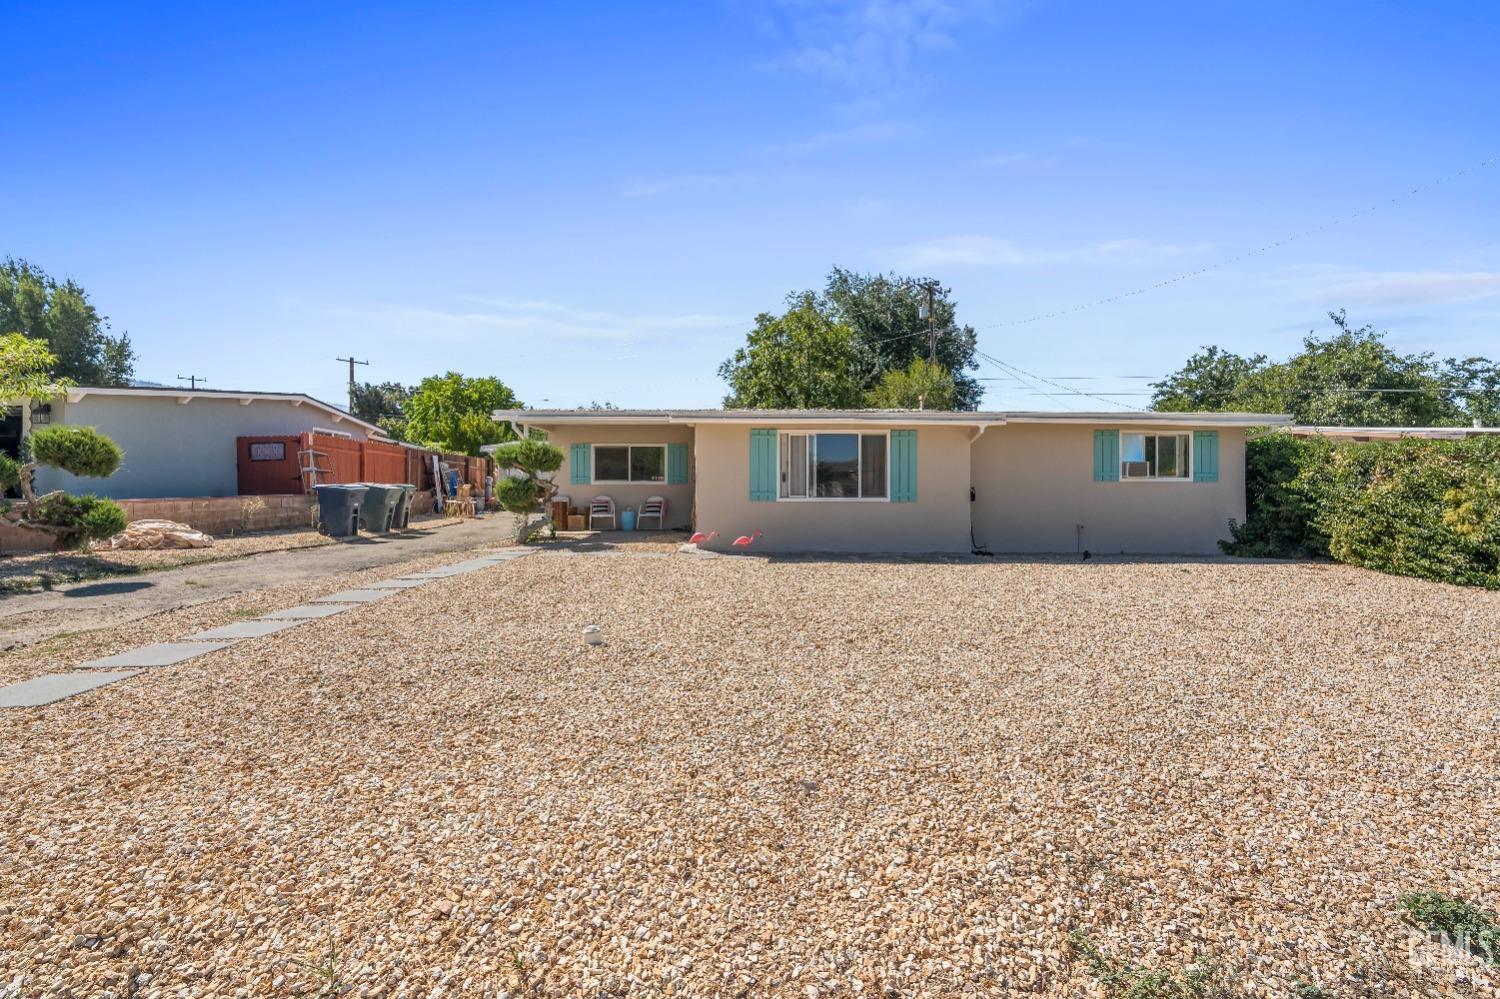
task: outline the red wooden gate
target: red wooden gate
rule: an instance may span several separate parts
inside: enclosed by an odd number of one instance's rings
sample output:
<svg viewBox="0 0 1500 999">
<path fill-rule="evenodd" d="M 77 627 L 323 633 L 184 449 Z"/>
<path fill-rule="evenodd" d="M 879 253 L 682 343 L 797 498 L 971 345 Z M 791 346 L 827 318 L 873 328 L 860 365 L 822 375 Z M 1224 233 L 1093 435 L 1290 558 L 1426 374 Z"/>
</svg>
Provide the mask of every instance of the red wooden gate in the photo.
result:
<svg viewBox="0 0 1500 999">
<path fill-rule="evenodd" d="M 243 495 L 266 495 L 301 494 L 303 490 L 298 464 L 299 436 L 281 436 L 237 437 L 237 464 L 238 494 Z"/>
</svg>

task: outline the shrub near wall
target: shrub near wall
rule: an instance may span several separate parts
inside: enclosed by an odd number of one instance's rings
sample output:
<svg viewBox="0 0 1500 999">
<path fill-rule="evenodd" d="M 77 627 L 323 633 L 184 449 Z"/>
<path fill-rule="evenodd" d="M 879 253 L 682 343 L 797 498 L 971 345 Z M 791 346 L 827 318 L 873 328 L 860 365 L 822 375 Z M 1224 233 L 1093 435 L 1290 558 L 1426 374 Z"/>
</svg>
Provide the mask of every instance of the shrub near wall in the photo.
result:
<svg viewBox="0 0 1500 999">
<path fill-rule="evenodd" d="M 1243 525 L 1231 524 L 1233 541 L 1223 546 L 1230 554 L 1299 557 L 1323 554 L 1343 562 L 1381 571 L 1452 583 L 1500 588 L 1500 440 L 1490 436 L 1451 441 L 1407 440 L 1333 444 L 1325 441 L 1301 441 L 1277 434 L 1251 441 L 1247 467 L 1248 517 Z"/>
</svg>

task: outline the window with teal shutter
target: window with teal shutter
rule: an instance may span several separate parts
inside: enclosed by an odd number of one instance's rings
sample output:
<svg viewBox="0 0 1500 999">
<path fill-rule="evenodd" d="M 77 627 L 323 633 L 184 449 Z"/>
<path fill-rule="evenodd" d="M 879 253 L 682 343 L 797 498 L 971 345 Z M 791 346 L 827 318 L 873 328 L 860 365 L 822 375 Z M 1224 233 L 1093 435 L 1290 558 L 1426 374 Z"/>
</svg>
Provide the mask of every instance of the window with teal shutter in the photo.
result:
<svg viewBox="0 0 1500 999">
<path fill-rule="evenodd" d="M 570 484 L 589 484 L 591 480 L 591 448 L 589 444 L 572 444 L 570 450 Z"/>
<path fill-rule="evenodd" d="M 1219 431 L 1194 431 L 1193 472 L 1194 482 L 1217 482 L 1219 477 Z"/>
<path fill-rule="evenodd" d="M 917 431 L 913 430 L 894 430 L 890 432 L 891 470 L 890 502 L 916 502 L 918 497 Z"/>
<path fill-rule="evenodd" d="M 688 456 L 686 444 L 669 444 L 667 454 L 667 484 L 686 484 L 688 480 Z"/>
<path fill-rule="evenodd" d="M 749 433 L 749 500 L 754 501 L 775 501 L 777 497 L 777 431 L 773 429 L 752 429 Z"/>
<path fill-rule="evenodd" d="M 1119 481 L 1120 471 L 1119 430 L 1094 430 L 1094 481 Z"/>
</svg>

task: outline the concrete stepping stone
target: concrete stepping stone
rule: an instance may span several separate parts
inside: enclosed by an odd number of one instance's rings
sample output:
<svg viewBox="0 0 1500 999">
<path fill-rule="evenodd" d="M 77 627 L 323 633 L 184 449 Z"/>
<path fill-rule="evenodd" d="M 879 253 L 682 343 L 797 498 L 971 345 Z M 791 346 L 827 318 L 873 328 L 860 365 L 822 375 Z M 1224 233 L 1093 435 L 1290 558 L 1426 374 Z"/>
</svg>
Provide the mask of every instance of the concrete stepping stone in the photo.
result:
<svg viewBox="0 0 1500 999">
<path fill-rule="evenodd" d="M 360 588 L 347 590 L 314 599 L 311 603 L 364 603 L 390 596 L 393 592 L 388 589 Z"/>
<path fill-rule="evenodd" d="M 152 644 L 103 658 L 80 663 L 76 668 L 89 670 L 140 667 L 155 667 L 171 665 L 223 649 L 234 643 L 230 641 L 185 641 Z"/>
<path fill-rule="evenodd" d="M 431 580 L 425 578 L 419 579 L 401 577 L 370 584 L 365 588 L 372 589 L 406 589 L 421 586 Z"/>
<path fill-rule="evenodd" d="M 137 675 L 141 670 L 103 672 L 46 674 L 21 682 L 0 688 L 0 708 L 31 707 L 46 705 L 95 688 Z"/>
<path fill-rule="evenodd" d="M 188 641 L 220 640 L 234 640 L 263 637 L 303 624 L 304 620 L 283 620 L 277 621 L 254 620 L 236 622 L 188 636 Z"/>
<path fill-rule="evenodd" d="M 306 620 L 327 617 L 352 609 L 355 605 L 351 604 L 336 605 L 331 604 L 308 604 L 280 610 L 262 615 L 257 620 Z"/>
</svg>

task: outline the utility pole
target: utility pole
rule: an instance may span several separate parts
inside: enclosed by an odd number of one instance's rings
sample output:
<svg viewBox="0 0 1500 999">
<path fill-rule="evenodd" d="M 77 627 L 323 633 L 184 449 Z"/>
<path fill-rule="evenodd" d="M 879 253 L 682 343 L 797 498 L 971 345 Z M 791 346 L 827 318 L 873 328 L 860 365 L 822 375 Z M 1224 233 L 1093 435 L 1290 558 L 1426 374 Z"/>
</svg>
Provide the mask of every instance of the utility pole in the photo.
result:
<svg viewBox="0 0 1500 999">
<path fill-rule="evenodd" d="M 178 381 L 188 381 L 190 384 L 190 390 L 196 389 L 197 384 L 201 382 L 207 384 L 207 379 L 203 377 L 189 374 L 189 376 L 175 376 Z"/>
<path fill-rule="evenodd" d="M 929 363 L 936 364 L 936 321 L 934 303 L 934 296 L 939 284 L 934 281 L 928 281 L 921 285 L 925 293 L 925 301 L 919 309 L 919 316 L 927 319 L 929 328 Z"/>
<path fill-rule="evenodd" d="M 355 393 L 356 389 L 355 370 L 355 364 L 369 366 L 369 360 L 358 361 L 353 358 L 351 351 L 351 357 L 336 357 L 337 361 L 348 363 L 349 367 L 348 393 L 349 399 L 348 411 L 352 414 L 355 408 Z"/>
</svg>

